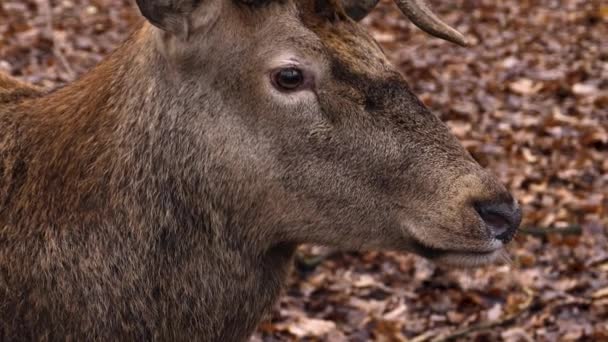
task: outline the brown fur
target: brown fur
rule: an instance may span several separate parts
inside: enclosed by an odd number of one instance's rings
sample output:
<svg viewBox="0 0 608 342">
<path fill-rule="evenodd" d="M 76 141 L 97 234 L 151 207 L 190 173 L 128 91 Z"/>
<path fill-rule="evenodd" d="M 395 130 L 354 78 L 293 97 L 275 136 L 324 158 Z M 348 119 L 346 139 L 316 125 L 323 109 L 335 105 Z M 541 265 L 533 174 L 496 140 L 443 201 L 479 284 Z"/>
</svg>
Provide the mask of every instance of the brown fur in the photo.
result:
<svg viewBox="0 0 608 342">
<path fill-rule="evenodd" d="M 5 103 L 11 103 L 17 102 L 23 98 L 34 97 L 42 95 L 42 89 L 22 82 L 16 79 L 4 74 L 0 73 L 0 104 Z"/>
<path fill-rule="evenodd" d="M 188 16 L 188 24 L 179 24 L 180 17 L 157 17 L 154 22 L 165 31 L 146 24 L 95 69 L 73 84 L 49 93 L 0 75 L 0 340 L 169 340 L 234 341 L 246 339 L 279 295 L 296 246 L 302 243 L 324 244 L 346 249 L 384 249 L 413 251 L 444 262 L 489 250 L 491 236 L 472 207 L 474 202 L 510 198 L 501 185 L 470 158 L 437 117 L 425 110 L 365 30 L 345 16 L 339 5 L 319 0 L 270 2 L 254 6 L 216 0 L 208 0 Z M 275 93 L 268 81 L 269 64 L 284 54 L 294 54 L 312 66 L 317 76 L 315 89 L 289 95 Z"/>
</svg>

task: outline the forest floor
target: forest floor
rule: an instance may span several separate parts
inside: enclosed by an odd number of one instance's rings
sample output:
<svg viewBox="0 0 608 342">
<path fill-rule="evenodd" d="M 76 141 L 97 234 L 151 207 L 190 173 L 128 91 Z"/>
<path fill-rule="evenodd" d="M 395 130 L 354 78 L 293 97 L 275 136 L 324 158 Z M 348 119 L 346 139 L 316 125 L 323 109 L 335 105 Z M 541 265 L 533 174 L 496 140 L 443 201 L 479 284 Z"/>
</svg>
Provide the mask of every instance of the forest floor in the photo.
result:
<svg viewBox="0 0 608 342">
<path fill-rule="evenodd" d="M 425 35 L 406 20 L 391 3 L 383 1 L 364 22 L 394 63 L 402 71 L 415 93 L 448 124 L 472 155 L 483 165 L 496 173 L 521 202 L 525 215 L 522 229 L 509 249 L 512 263 L 471 270 L 455 270 L 439 267 L 417 256 L 395 253 L 338 253 L 322 247 L 303 247 L 285 295 L 267 322 L 261 325 L 253 340 L 383 341 L 505 340 L 509 341 L 608 340 L 608 4 L 599 0 L 481 0 L 433 1 L 436 12 L 470 38 L 474 44 L 466 49 Z M 0 0 L 0 69 L 33 83 L 49 87 L 61 85 L 77 77 L 98 62 L 131 32 L 138 15 L 130 0 Z"/>
</svg>

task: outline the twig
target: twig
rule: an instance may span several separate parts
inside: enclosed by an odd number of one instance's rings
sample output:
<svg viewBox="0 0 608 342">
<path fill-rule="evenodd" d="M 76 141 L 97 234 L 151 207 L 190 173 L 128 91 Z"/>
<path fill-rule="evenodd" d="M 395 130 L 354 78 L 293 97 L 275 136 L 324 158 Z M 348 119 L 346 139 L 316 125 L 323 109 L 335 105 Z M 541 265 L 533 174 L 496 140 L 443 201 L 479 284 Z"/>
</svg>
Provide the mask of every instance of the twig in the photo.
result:
<svg viewBox="0 0 608 342">
<path fill-rule="evenodd" d="M 522 304 L 519 311 L 503 318 L 498 320 L 486 322 L 456 330 L 456 331 L 445 336 L 441 336 L 437 338 L 432 340 L 432 342 L 442 342 L 451 341 L 457 338 L 465 336 L 471 333 L 490 329 L 495 327 L 502 326 L 513 323 L 514 321 L 524 313 L 527 312 L 534 302 L 535 296 L 534 292 L 528 288 L 524 288 L 524 292 L 528 295 L 526 302 Z"/>
<path fill-rule="evenodd" d="M 600 266 L 604 264 L 608 264 L 608 255 L 604 255 L 597 257 L 593 258 L 587 262 L 585 266 L 588 267 L 593 267 Z"/>
<path fill-rule="evenodd" d="M 40 2 L 43 11 L 46 15 L 46 29 L 47 33 L 51 40 L 53 51 L 53 53 L 59 61 L 63 68 L 67 74 L 69 79 L 72 80 L 75 78 L 76 74 L 63 53 L 60 49 L 56 39 L 55 33 L 53 27 L 53 18 L 52 7 L 50 1 L 52 0 L 44 0 Z"/>
<path fill-rule="evenodd" d="M 408 341 L 411 342 L 424 342 L 428 341 L 432 338 L 438 334 L 436 330 L 432 330 L 421 334 Z"/>
<path fill-rule="evenodd" d="M 527 227 L 521 228 L 517 231 L 521 234 L 525 234 L 535 236 L 542 237 L 553 234 L 562 235 L 582 235 L 582 229 L 580 225 L 572 225 L 564 228 L 554 228 L 532 227 Z"/>
<path fill-rule="evenodd" d="M 501 319 L 492 321 L 484 322 L 479 324 L 466 327 L 456 330 L 451 333 L 438 336 L 434 334 L 425 333 L 413 339 L 418 342 L 424 342 L 428 341 L 437 342 L 443 342 L 452 341 L 458 338 L 464 337 L 472 333 L 491 329 L 496 327 L 503 326 L 513 323 L 518 318 L 530 309 L 534 303 L 535 295 L 533 291 L 528 288 L 524 288 L 524 292 L 529 296 L 521 306 L 519 311 L 510 315 L 508 315 Z M 433 338 L 434 336 L 438 337 Z"/>
</svg>

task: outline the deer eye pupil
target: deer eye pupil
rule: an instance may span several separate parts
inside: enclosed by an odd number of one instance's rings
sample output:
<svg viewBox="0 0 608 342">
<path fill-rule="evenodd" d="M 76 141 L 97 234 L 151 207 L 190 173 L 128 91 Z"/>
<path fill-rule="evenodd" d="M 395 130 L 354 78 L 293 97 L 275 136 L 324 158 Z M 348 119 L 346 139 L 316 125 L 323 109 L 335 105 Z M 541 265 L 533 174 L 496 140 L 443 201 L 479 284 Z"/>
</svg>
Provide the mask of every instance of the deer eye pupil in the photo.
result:
<svg viewBox="0 0 608 342">
<path fill-rule="evenodd" d="M 278 71 L 275 76 L 275 83 L 280 90 L 288 90 L 286 91 L 294 90 L 301 86 L 304 81 L 304 77 L 302 71 L 299 69 L 291 67 L 292 68 L 286 68 Z"/>
</svg>

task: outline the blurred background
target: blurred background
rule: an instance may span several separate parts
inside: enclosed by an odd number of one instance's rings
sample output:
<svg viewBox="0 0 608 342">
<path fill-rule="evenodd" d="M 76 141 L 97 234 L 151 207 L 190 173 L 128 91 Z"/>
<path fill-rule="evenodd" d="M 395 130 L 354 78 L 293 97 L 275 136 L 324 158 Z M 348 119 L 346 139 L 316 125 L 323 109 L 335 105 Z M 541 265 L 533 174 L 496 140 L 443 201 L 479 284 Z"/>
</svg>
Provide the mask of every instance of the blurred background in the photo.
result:
<svg viewBox="0 0 608 342">
<path fill-rule="evenodd" d="M 484 0 L 431 1 L 437 13 L 473 41 L 467 49 L 428 36 L 409 23 L 390 1 L 384 1 L 363 21 L 424 103 L 443 119 L 471 153 L 484 166 L 494 171 L 521 201 L 525 215 L 523 226 L 510 250 L 512 263 L 472 270 L 452 270 L 438 267 L 416 256 L 393 253 L 340 253 L 319 247 L 305 246 L 300 252 L 285 295 L 252 340 L 257 341 L 436 341 L 459 340 L 559 341 L 591 340 L 608 341 L 608 2 L 601 0 Z M 131 0 L 0 0 L 0 70 L 35 84 L 50 87 L 60 86 L 78 77 L 108 54 L 141 22 Z"/>
</svg>

